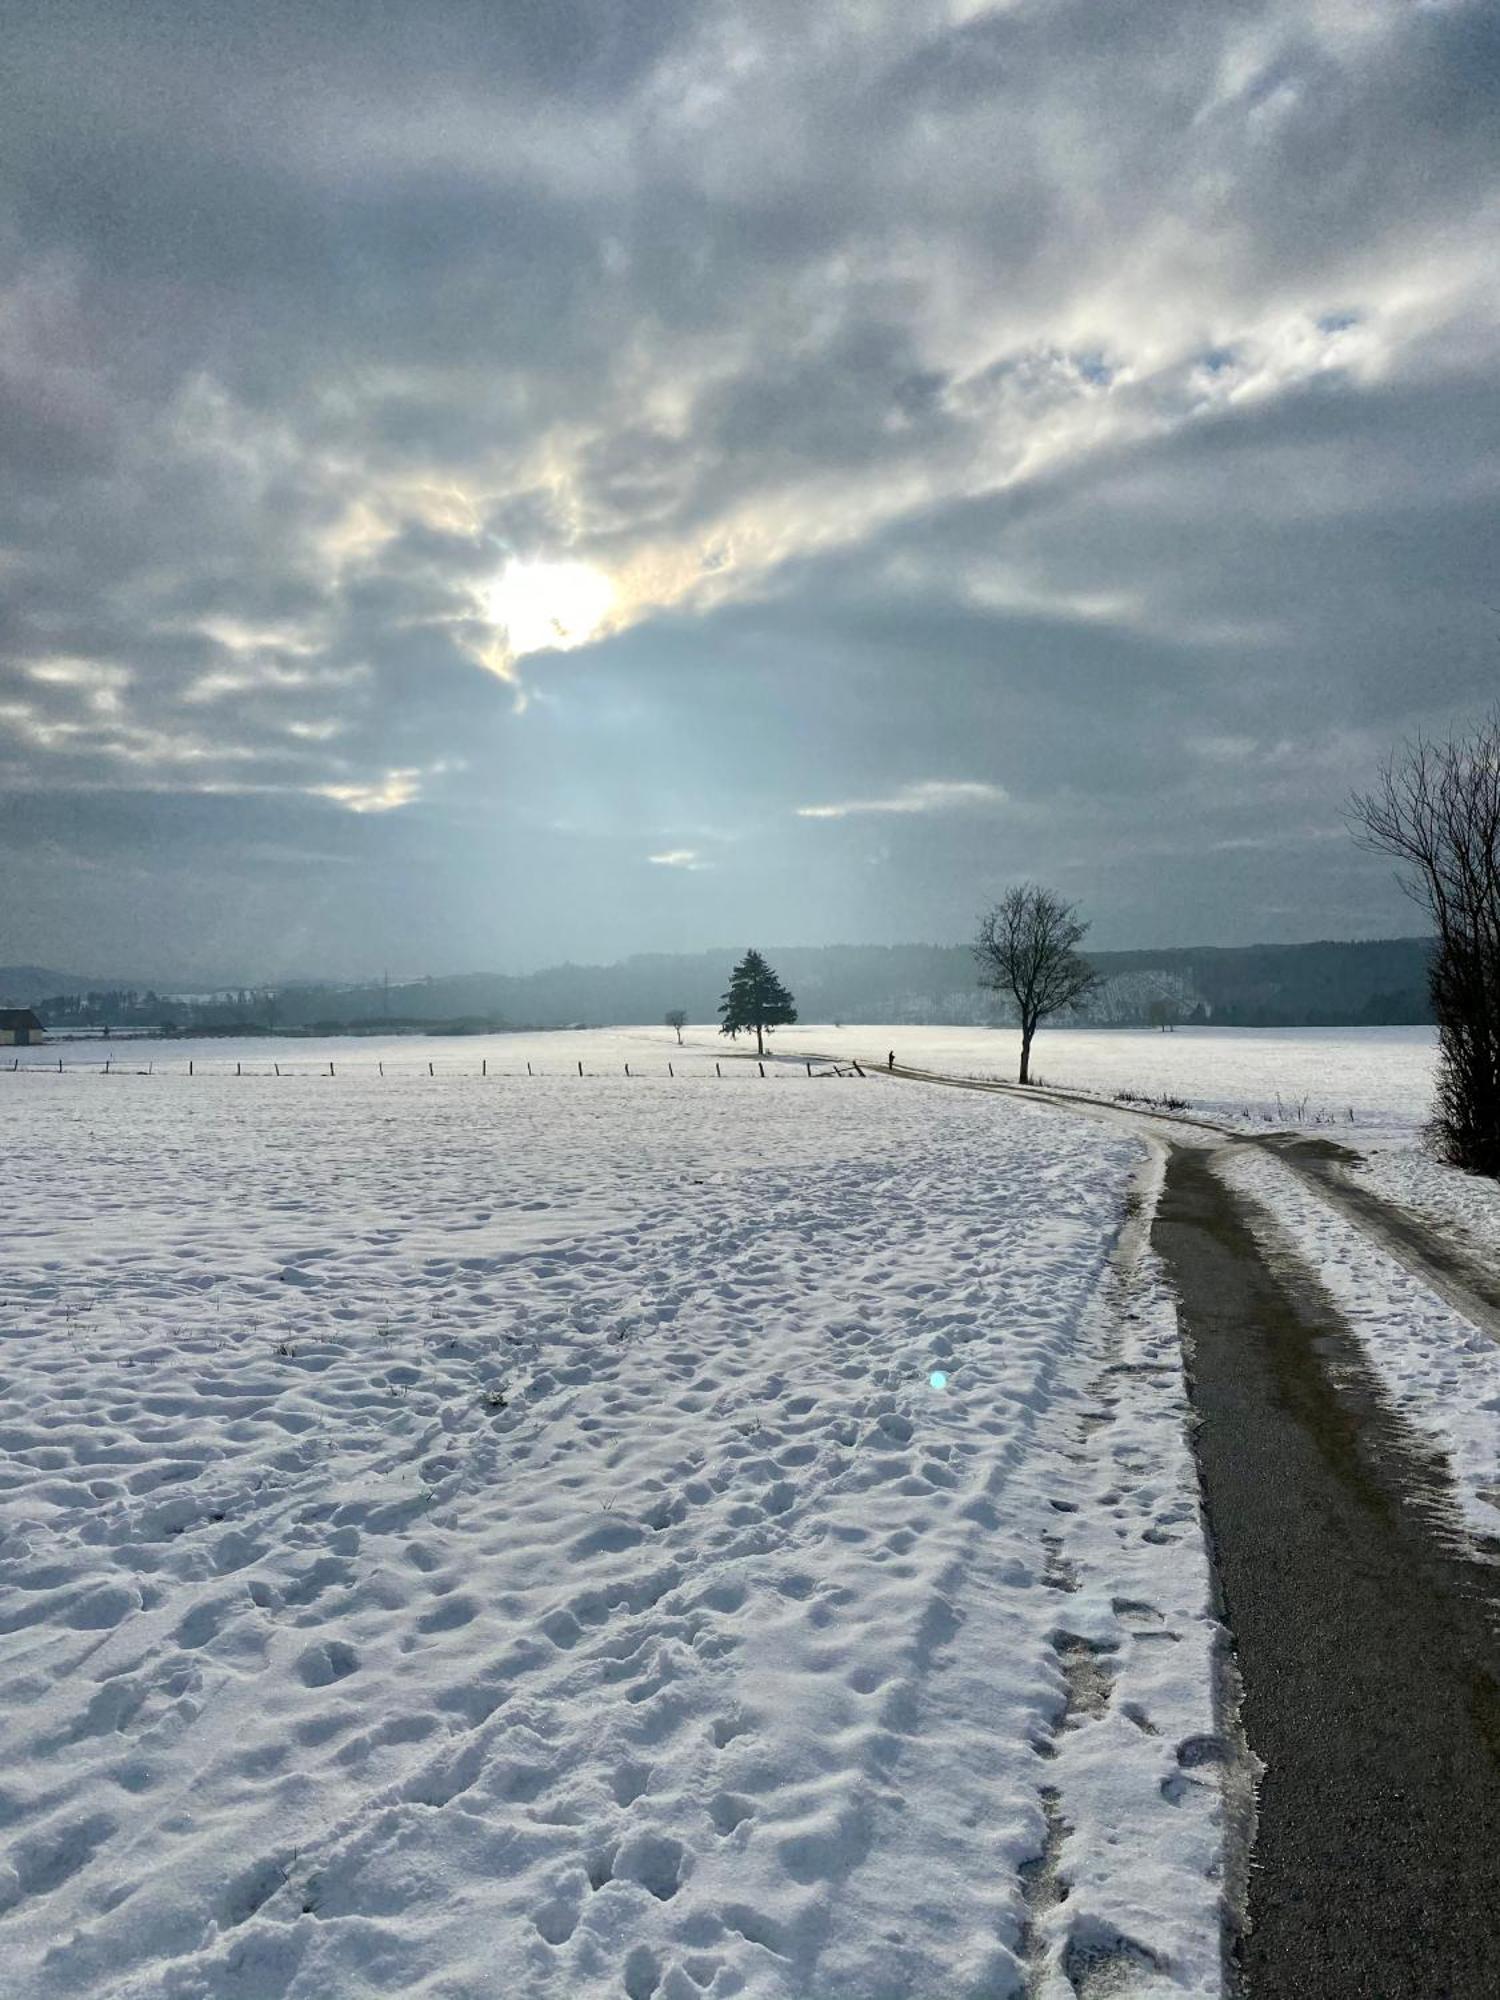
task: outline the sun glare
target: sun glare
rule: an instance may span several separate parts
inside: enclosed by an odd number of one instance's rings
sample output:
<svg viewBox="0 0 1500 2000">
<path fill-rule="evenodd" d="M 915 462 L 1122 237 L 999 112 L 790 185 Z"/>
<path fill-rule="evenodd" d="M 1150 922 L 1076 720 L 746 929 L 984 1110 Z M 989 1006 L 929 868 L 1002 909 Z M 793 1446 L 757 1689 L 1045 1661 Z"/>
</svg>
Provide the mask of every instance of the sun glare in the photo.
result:
<svg viewBox="0 0 1500 2000">
<path fill-rule="evenodd" d="M 600 570 L 581 562 L 511 562 L 487 590 L 486 607 L 491 621 L 504 632 L 509 652 L 515 656 L 549 650 L 565 650 L 585 644 L 603 629 L 615 604 L 615 591 L 609 579 Z"/>
</svg>

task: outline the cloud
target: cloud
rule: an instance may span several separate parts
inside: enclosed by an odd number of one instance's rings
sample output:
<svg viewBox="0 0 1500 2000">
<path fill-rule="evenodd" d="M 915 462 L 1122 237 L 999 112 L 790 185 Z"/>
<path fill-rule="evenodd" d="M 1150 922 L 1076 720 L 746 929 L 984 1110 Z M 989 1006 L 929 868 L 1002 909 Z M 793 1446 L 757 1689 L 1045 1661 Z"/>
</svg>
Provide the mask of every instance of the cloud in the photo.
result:
<svg viewBox="0 0 1500 2000">
<path fill-rule="evenodd" d="M 796 812 L 799 818 L 827 820 L 869 815 L 901 815 L 993 810 L 1006 804 L 1009 796 L 1002 787 L 980 781 L 924 781 L 905 785 L 888 797 L 797 807 Z"/>
<path fill-rule="evenodd" d="M 345 893 L 309 935 L 357 961 L 399 855 L 431 890 L 403 919 L 440 959 L 675 937 L 689 887 L 639 867 L 659 829 L 733 824 L 762 871 L 716 849 L 714 894 L 763 935 L 956 923 L 995 866 L 1054 867 L 1133 926 L 1209 924 L 1247 935 L 1295 904 L 1296 880 L 1215 872 L 1260 818 L 1308 826 L 1392 737 L 1481 707 L 1493 680 L 1492 558 L 1497 517 L 1494 209 L 1500 18 L 1488 0 L 1263 0 L 1237 8 L 915 0 L 672 0 L 630 11 L 601 0 L 452 0 L 442 28 L 346 0 L 300 9 L 75 1 L 12 11 L 0 125 L 0 784 L 64 832 L 0 878 L 0 917 L 38 958 L 94 946 L 68 887 L 109 798 L 136 866 L 164 869 L 167 826 L 257 828 L 255 845 L 327 854 L 330 818 L 360 835 L 372 900 Z M 1384 877 L 1309 841 L 1303 883 L 1319 927 L 1385 921 Z M 880 816 L 889 862 L 830 860 L 816 894 L 804 877 L 797 818 Z M 281 947 L 290 888 L 267 881 L 268 917 L 243 899 L 246 952 Z M 1002 801 L 911 783 L 909 771 L 980 768 Z M 471 868 L 484 862 L 494 928 L 475 941 Z M 202 925 L 203 909 L 141 894 L 140 915 Z"/>
<path fill-rule="evenodd" d="M 394 811 L 411 803 L 419 796 L 422 771 L 408 768 L 387 771 L 379 781 L 371 783 L 326 783 L 309 788 L 313 796 L 329 799 L 357 814 Z"/>
<path fill-rule="evenodd" d="M 698 872 L 711 865 L 702 861 L 695 850 L 687 849 L 675 849 L 648 856 L 649 862 L 656 866 Z"/>
</svg>

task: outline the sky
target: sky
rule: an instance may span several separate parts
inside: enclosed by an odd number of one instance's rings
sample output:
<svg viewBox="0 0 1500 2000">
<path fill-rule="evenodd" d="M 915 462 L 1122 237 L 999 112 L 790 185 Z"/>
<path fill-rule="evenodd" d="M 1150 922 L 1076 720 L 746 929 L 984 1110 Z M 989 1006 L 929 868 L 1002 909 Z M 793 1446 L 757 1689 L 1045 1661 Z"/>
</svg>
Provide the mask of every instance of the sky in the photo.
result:
<svg viewBox="0 0 1500 2000">
<path fill-rule="evenodd" d="M 1491 0 L 649 0 L 317 0 L 0 0 L 0 963 L 206 981 L 506 969 L 731 943 L 962 941 L 1010 881 L 1038 878 L 1079 903 L 1099 946 L 1278 941 L 1420 930 L 1386 863 L 1352 845 L 1341 804 L 1402 738 L 1475 720 L 1500 689 L 1500 13 Z"/>
</svg>

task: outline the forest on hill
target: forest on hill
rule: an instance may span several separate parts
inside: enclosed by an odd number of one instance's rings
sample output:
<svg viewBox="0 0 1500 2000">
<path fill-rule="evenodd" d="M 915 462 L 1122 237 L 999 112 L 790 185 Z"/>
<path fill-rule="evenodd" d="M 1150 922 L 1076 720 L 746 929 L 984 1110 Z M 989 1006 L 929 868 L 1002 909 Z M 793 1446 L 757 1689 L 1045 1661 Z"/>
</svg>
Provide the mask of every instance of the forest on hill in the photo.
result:
<svg viewBox="0 0 1500 2000">
<path fill-rule="evenodd" d="M 743 946 L 692 954 L 646 954 L 611 965 L 563 965 L 524 975 L 472 974 L 360 983 L 300 983 L 185 995 L 155 988 L 82 980 L 31 968 L 0 969 L 0 1004 L 33 1006 L 51 1028 L 160 1026 L 172 1031 L 394 1031 L 405 1028 L 468 1030 L 655 1022 L 677 1007 L 694 1023 L 714 1022 L 731 966 Z M 1089 953 L 1102 983 L 1078 1018 L 1086 1024 L 1120 1026 L 1193 1021 L 1237 1026 L 1378 1025 L 1430 1021 L 1426 982 L 1430 940 L 1406 939 Z M 969 946 L 768 946 L 765 954 L 792 991 L 803 1021 L 976 1024 L 1002 1019 L 992 995 L 981 989 Z"/>
</svg>

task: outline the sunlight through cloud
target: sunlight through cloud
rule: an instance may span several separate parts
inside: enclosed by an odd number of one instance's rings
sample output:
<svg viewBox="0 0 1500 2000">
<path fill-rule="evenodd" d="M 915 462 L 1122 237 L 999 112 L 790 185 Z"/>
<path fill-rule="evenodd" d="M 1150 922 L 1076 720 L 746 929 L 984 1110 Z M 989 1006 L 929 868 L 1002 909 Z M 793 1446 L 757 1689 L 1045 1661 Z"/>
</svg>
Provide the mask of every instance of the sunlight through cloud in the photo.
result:
<svg viewBox="0 0 1500 2000">
<path fill-rule="evenodd" d="M 537 562 L 512 561 L 485 592 L 485 612 L 491 623 L 503 631 L 511 657 L 550 650 L 568 650 L 588 643 L 606 627 L 617 602 L 614 586 L 602 571 L 579 561 Z"/>
<path fill-rule="evenodd" d="M 684 849 L 671 850 L 650 855 L 648 859 L 652 865 L 696 872 L 703 870 L 709 865 L 700 859 L 696 850 Z"/>
<path fill-rule="evenodd" d="M 797 817 L 809 819 L 840 819 L 854 816 L 926 814 L 1000 807 L 1008 802 L 1008 795 L 1004 788 L 990 783 L 974 781 L 925 781 L 906 785 L 890 796 L 797 807 Z"/>
</svg>

